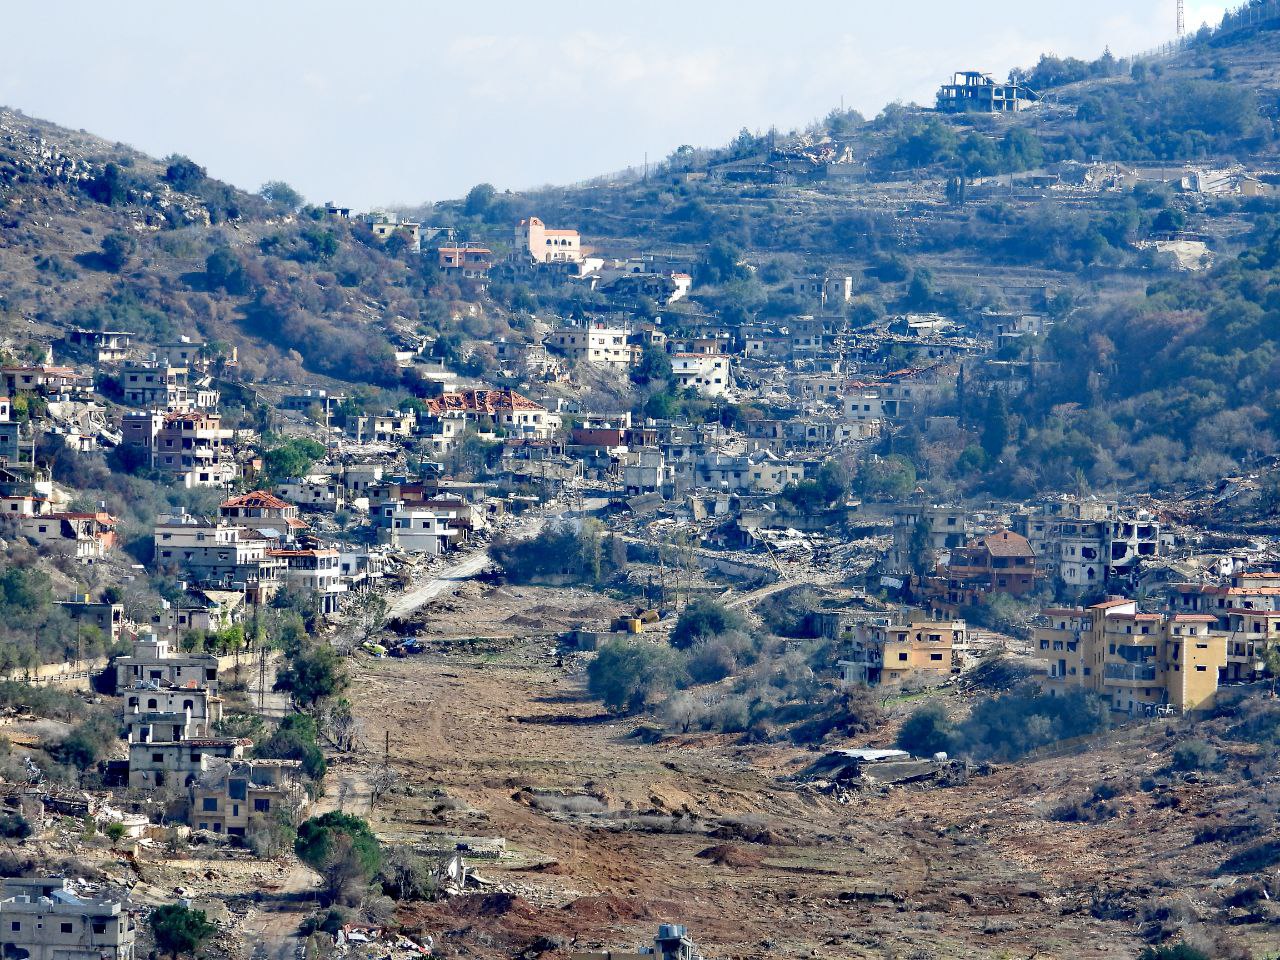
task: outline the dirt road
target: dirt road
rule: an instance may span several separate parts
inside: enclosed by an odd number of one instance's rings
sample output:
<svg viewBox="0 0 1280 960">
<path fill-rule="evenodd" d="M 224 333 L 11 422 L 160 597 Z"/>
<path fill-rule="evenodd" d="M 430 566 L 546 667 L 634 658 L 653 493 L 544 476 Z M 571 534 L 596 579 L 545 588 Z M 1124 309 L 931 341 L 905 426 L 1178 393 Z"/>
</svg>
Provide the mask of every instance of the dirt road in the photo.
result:
<svg viewBox="0 0 1280 960">
<path fill-rule="evenodd" d="M 246 918 L 244 923 L 245 955 L 248 960 L 297 960 L 302 956 L 303 940 L 299 933 L 299 924 L 314 908 L 315 897 L 319 886 L 319 878 L 311 869 L 294 861 L 279 890 L 265 894 L 262 900 Z"/>
<path fill-rule="evenodd" d="M 488 563 L 490 559 L 487 549 L 482 549 L 468 555 L 461 560 L 441 570 L 439 574 L 395 598 L 390 604 L 388 610 L 388 619 L 400 619 L 412 614 L 432 600 L 478 574 Z"/>
</svg>

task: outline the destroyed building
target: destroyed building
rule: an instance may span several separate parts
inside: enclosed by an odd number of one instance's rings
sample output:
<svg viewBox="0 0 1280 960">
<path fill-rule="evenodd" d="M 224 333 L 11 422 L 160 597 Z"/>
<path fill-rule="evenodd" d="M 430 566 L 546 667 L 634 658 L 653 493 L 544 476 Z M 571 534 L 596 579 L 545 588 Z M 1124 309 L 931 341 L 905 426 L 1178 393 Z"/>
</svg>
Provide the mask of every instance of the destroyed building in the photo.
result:
<svg viewBox="0 0 1280 960">
<path fill-rule="evenodd" d="M 958 113 L 967 112 L 1017 112 L 1041 100 L 1041 95 L 1017 82 L 999 83 L 988 74 L 978 71 L 958 71 L 953 75 L 951 83 L 942 85 L 937 96 L 937 109 L 942 112 Z"/>
<path fill-rule="evenodd" d="M 300 782 L 302 764 L 300 760 L 215 758 L 210 760 L 191 785 L 191 810 L 189 821 L 194 828 L 232 836 L 245 836 L 253 825 L 288 809 L 300 810 L 307 805 L 307 794 Z"/>
</svg>

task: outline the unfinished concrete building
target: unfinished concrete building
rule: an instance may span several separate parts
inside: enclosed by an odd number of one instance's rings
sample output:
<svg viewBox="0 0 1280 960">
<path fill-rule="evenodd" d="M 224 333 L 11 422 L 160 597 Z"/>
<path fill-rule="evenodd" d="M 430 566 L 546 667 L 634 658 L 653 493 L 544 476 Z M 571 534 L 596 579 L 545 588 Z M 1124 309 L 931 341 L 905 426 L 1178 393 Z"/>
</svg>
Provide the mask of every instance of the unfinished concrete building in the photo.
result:
<svg viewBox="0 0 1280 960">
<path fill-rule="evenodd" d="M 937 110 L 944 112 L 956 113 L 969 112 L 1017 112 L 1040 100 L 1041 96 L 1022 84 L 997 82 L 988 74 L 977 71 L 960 71 L 953 75 L 952 82 L 941 87 L 937 96 Z"/>
</svg>

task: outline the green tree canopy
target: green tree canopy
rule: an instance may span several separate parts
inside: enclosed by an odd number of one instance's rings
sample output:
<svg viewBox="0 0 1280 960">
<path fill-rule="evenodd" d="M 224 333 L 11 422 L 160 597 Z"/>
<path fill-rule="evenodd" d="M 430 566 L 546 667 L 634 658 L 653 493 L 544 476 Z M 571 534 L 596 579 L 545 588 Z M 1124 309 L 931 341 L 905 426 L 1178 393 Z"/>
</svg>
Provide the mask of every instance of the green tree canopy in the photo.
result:
<svg viewBox="0 0 1280 960">
<path fill-rule="evenodd" d="M 658 696 L 671 690 L 681 676 L 681 667 L 672 648 L 645 642 L 615 639 L 602 646 L 588 668 L 588 691 L 611 711 L 638 710 L 653 702 Z"/>
<path fill-rule="evenodd" d="M 305 475 L 316 462 L 325 455 L 325 448 L 321 443 L 307 438 L 291 438 L 269 450 L 263 456 L 264 472 L 273 484 L 286 479 Z"/>
<path fill-rule="evenodd" d="M 302 709 L 313 707 L 320 701 L 343 692 L 349 684 L 349 678 L 341 659 L 328 643 L 316 643 L 304 646 L 295 653 L 285 667 L 278 671 L 273 690 L 290 692 L 295 702 Z"/>
<path fill-rule="evenodd" d="M 203 911 L 192 910 L 177 903 L 158 907 L 152 911 L 149 921 L 157 947 L 167 953 L 175 960 L 181 955 L 193 956 L 216 933 L 216 928 L 207 918 Z"/>
<path fill-rule="evenodd" d="M 670 637 L 670 644 L 678 649 L 686 649 L 698 641 L 710 638 L 742 627 L 743 620 L 740 614 L 711 599 L 698 599 L 689 604 L 681 613 Z"/>
</svg>

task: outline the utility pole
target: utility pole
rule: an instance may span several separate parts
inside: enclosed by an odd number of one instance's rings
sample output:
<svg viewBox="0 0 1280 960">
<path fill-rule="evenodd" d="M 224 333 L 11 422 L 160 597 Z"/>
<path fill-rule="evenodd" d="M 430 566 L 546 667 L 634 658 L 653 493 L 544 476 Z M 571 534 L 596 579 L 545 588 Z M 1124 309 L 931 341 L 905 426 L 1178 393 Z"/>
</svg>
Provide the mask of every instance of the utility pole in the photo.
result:
<svg viewBox="0 0 1280 960">
<path fill-rule="evenodd" d="M 263 713 L 265 709 L 265 685 L 266 669 L 267 649 L 265 644 L 260 644 L 259 655 L 259 691 L 258 704 L 259 714 Z"/>
<path fill-rule="evenodd" d="M 1185 34 L 1185 0 L 1177 0 L 1176 26 L 1177 36 L 1180 40 Z"/>
</svg>

